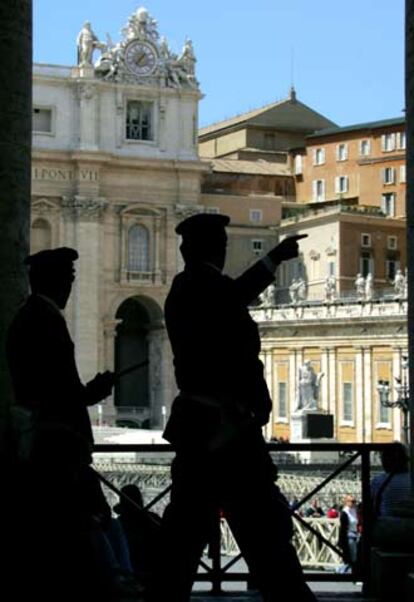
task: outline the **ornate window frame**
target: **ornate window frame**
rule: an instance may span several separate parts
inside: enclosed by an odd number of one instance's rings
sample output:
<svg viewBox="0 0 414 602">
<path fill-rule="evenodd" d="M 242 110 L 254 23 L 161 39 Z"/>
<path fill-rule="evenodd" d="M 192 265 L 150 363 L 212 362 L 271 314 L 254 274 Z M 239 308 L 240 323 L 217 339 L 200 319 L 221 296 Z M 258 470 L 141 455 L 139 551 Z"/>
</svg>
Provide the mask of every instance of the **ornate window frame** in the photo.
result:
<svg viewBox="0 0 414 602">
<path fill-rule="evenodd" d="M 136 286 L 152 286 L 162 284 L 162 273 L 160 267 L 160 224 L 162 215 L 160 211 L 147 205 L 141 204 L 135 204 L 123 208 L 120 212 L 120 227 L 121 231 L 120 258 L 120 284 Z M 138 225 L 145 228 L 148 234 L 148 270 L 142 271 L 134 271 L 129 269 L 129 237 L 131 228 Z"/>
</svg>

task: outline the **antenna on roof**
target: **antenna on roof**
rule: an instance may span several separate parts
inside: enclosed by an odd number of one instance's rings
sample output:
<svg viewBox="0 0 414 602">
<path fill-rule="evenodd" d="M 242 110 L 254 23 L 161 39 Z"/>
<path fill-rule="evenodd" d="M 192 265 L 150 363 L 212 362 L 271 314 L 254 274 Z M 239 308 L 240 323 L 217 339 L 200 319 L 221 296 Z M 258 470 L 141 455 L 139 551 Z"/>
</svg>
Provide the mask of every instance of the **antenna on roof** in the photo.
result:
<svg viewBox="0 0 414 602">
<path fill-rule="evenodd" d="M 294 71 L 295 61 L 294 48 L 292 45 L 291 50 L 291 70 L 290 77 L 291 81 L 289 95 L 289 100 L 292 102 L 296 102 L 296 92 L 294 84 Z"/>
</svg>

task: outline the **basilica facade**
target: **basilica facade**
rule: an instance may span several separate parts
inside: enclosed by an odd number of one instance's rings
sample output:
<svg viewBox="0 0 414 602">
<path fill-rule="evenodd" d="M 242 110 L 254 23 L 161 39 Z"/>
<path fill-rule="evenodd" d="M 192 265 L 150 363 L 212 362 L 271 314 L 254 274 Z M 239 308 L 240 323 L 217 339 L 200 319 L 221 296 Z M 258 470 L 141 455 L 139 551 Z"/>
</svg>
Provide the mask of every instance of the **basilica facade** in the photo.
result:
<svg viewBox="0 0 414 602">
<path fill-rule="evenodd" d="M 77 276 L 66 315 L 78 355 L 77 359 L 83 379 L 91 378 L 99 369 L 119 370 L 140 362 L 149 363 L 118 380 L 113 399 L 100 408 L 93 409 L 93 421 L 135 420 L 135 424 L 161 427 L 168 406 L 174 395 L 172 364 L 163 322 L 163 303 L 172 279 L 180 267 L 180 261 L 175 227 L 199 201 L 200 176 L 209 167 L 199 161 L 197 149 L 197 110 L 201 95 L 195 76 L 195 58 L 191 42 L 187 40 L 180 55 L 173 53 L 165 39 L 160 39 L 156 22 L 144 8 L 129 17 L 119 42 L 100 42 L 89 23 L 85 23 L 78 37 L 78 64 L 73 67 L 34 65 L 31 251 L 65 245 L 78 249 Z"/>
</svg>

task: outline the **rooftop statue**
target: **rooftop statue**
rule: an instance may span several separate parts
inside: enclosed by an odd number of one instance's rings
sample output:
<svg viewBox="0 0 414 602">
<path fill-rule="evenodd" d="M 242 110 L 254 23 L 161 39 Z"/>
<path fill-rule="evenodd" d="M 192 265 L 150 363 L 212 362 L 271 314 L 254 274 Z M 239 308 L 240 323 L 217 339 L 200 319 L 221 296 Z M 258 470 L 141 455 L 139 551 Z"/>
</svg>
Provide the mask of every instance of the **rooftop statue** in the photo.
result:
<svg viewBox="0 0 414 602">
<path fill-rule="evenodd" d="M 371 301 L 373 297 L 374 292 L 373 289 L 373 277 L 371 273 L 368 273 L 368 274 L 365 281 L 365 300 L 367 301 Z"/>
<path fill-rule="evenodd" d="M 77 37 L 77 55 L 78 65 L 81 66 L 92 65 L 93 51 L 98 48 L 102 49 L 103 46 L 99 41 L 97 37 L 92 30 L 90 22 L 86 21 L 83 26 Z"/>
<path fill-rule="evenodd" d="M 335 301 L 337 295 L 336 288 L 336 279 L 334 275 L 330 275 L 326 277 L 324 288 L 325 294 L 325 300 L 326 302 L 330 302 Z"/>
<path fill-rule="evenodd" d="M 263 307 L 271 307 L 275 305 L 275 296 L 276 288 L 274 283 L 271 283 L 259 296 L 260 306 Z"/>
<path fill-rule="evenodd" d="M 94 48 L 101 49 L 101 55 L 95 64 L 95 75 L 104 80 L 124 83 L 152 85 L 175 88 L 198 88 L 195 72 L 196 58 L 191 40 L 187 38 L 180 56 L 171 51 L 165 38 L 159 36 L 157 22 L 145 8 L 140 8 L 129 17 L 126 25 L 122 30 L 123 39 L 118 43 L 114 44 L 108 34 L 106 43 L 100 43 L 91 30 L 84 27 L 82 38 L 78 37 L 79 52 L 82 56 L 82 64 L 92 64 L 92 56 Z"/>
<path fill-rule="evenodd" d="M 401 269 L 398 269 L 395 275 L 395 278 L 393 283 L 394 291 L 394 297 L 399 300 L 406 298 L 406 278 L 403 273 Z"/>
<path fill-rule="evenodd" d="M 358 299 L 362 300 L 365 299 L 365 280 L 361 273 L 358 273 L 356 277 L 355 284 L 356 293 L 358 298 Z"/>
</svg>

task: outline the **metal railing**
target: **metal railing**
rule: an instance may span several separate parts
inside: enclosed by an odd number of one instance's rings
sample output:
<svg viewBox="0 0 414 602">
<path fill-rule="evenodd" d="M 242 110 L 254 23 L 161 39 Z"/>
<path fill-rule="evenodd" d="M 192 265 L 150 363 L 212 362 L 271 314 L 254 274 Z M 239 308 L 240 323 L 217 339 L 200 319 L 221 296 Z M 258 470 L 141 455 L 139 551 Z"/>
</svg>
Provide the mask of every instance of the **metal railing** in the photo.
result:
<svg viewBox="0 0 414 602">
<path fill-rule="evenodd" d="M 292 453 L 296 454 L 311 451 L 336 452 L 346 458 L 330 465 L 329 471 L 320 464 L 319 469 L 330 473 L 322 477 L 320 482 L 311 487 L 296 503 L 292 514 L 295 520 L 295 534 L 293 542 L 296 548 L 303 567 L 313 569 L 305 573 L 307 581 L 351 581 L 355 579 L 353 575 L 333 572 L 342 557 L 342 551 L 337 547 L 338 535 L 338 520 L 331 520 L 322 518 L 304 519 L 298 510 L 323 490 L 328 485 L 351 467 L 358 473 L 361 486 L 361 499 L 363 510 L 363 534 L 361 542 L 362 562 L 358 579 L 364 582 L 368 581 L 369 559 L 371 544 L 372 518 L 370 494 L 371 466 L 371 452 L 379 452 L 386 448 L 387 444 L 373 443 L 353 443 L 341 444 L 337 443 L 309 444 L 268 443 L 268 448 L 272 455 L 277 452 Z M 241 557 L 236 544 L 225 521 L 217 516 L 217 528 L 209 546 L 209 563 L 203 558 L 200 563 L 203 571 L 197 574 L 197 581 L 211 582 L 213 593 L 221 593 L 223 582 L 249 581 L 248 571 L 241 572 L 231 571 Z M 142 458 L 150 452 L 153 458 L 156 453 L 165 456 L 166 452 L 171 455 L 171 447 L 164 445 L 116 445 L 102 444 L 96 446 L 96 452 L 111 454 L 133 452 Z M 169 482 L 163 490 L 146 506 L 152 507 L 170 493 Z M 110 489 L 119 494 L 118 489 L 109 483 Z M 288 471 L 292 464 L 285 464 Z M 283 472 L 283 463 L 278 468 Z"/>
</svg>

